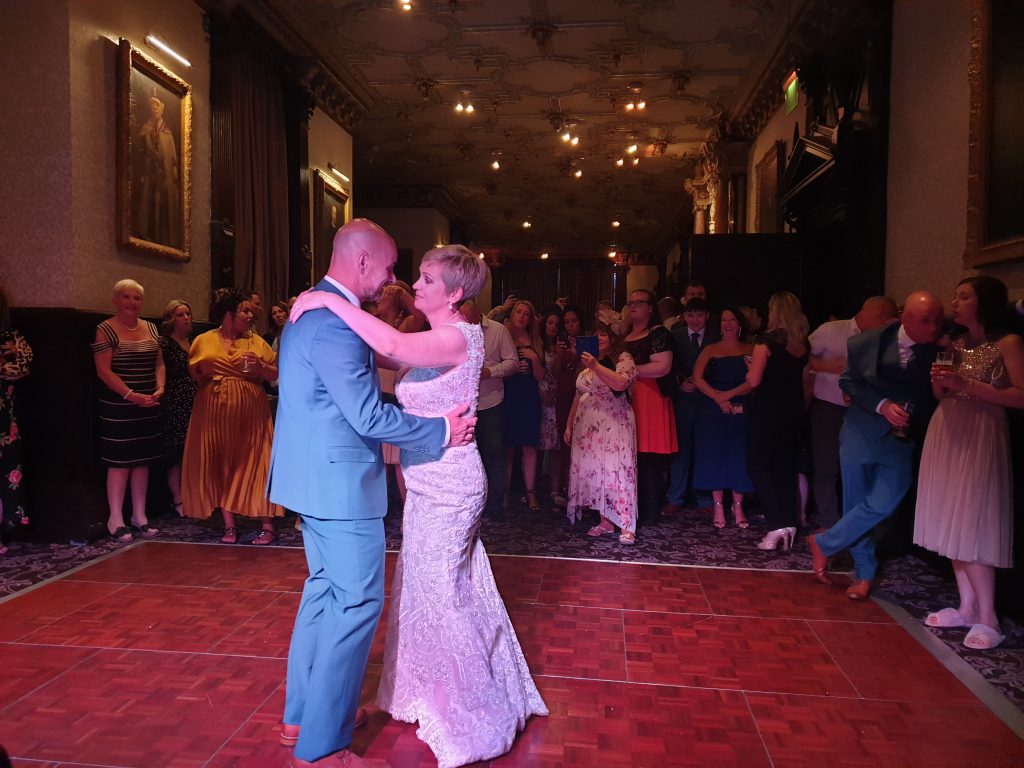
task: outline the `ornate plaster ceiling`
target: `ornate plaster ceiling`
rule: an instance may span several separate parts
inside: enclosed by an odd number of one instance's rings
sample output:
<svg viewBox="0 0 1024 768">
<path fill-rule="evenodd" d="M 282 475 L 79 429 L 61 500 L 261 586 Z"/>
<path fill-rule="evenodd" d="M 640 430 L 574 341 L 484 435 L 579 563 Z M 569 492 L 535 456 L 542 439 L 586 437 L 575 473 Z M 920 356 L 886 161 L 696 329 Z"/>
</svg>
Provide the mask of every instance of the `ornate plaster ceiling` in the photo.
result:
<svg viewBox="0 0 1024 768">
<path fill-rule="evenodd" d="M 441 184 L 464 211 L 477 245 L 497 248 L 509 255 L 599 255 L 610 248 L 659 257 L 669 248 L 692 207 L 683 183 L 692 176 L 702 142 L 747 102 L 804 0 L 414 0 L 408 13 L 394 0 L 254 0 L 240 4 L 255 9 L 264 26 L 295 48 L 297 41 L 365 105 L 366 113 L 354 128 L 355 195 L 358 208 L 360 188 Z M 555 129 L 568 127 L 580 138 L 576 147 L 562 141 Z M 640 94 L 646 109 L 626 111 L 627 99 Z M 472 100 L 473 114 L 454 111 L 459 98 Z M 632 143 L 639 145 L 635 156 L 624 151 Z"/>
</svg>

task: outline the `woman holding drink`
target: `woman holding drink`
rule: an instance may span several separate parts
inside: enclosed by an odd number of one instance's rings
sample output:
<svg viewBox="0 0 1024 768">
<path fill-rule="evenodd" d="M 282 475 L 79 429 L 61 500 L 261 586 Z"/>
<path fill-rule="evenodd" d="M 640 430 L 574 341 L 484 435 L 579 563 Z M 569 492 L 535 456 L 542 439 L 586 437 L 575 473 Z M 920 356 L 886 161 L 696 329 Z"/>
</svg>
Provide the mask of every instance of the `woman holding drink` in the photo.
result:
<svg viewBox="0 0 1024 768">
<path fill-rule="evenodd" d="M 983 275 L 961 281 L 952 303 L 953 319 L 958 327 L 950 352 L 932 367 L 932 389 L 940 403 L 929 424 L 922 453 L 915 517 L 914 542 L 951 560 L 960 598 L 958 607 L 947 607 L 926 616 L 925 624 L 940 628 L 969 628 L 963 642 L 966 647 L 983 650 L 997 647 L 1004 639 L 995 610 L 995 569 L 1012 567 L 1013 525 L 1012 481 L 1006 408 L 1024 408 L 1024 344 L 1019 336 L 997 331 L 998 317 L 1007 303 L 1007 289 L 999 279 Z"/>
<path fill-rule="evenodd" d="M 266 499 L 266 488 L 273 429 L 268 402 L 262 383 L 277 380 L 276 355 L 262 338 L 250 330 L 253 312 L 249 294 L 233 288 L 215 291 L 210 315 L 220 326 L 197 337 L 191 347 L 189 358 L 190 371 L 199 385 L 186 440 L 182 469 L 184 514 L 195 519 L 208 519 L 215 508 L 222 511 L 225 529 L 221 542 L 231 544 L 238 542 L 235 514 L 262 519 L 262 528 L 250 542 L 257 545 L 271 544 L 275 539 L 273 518 L 283 515 L 283 510 Z"/>
</svg>

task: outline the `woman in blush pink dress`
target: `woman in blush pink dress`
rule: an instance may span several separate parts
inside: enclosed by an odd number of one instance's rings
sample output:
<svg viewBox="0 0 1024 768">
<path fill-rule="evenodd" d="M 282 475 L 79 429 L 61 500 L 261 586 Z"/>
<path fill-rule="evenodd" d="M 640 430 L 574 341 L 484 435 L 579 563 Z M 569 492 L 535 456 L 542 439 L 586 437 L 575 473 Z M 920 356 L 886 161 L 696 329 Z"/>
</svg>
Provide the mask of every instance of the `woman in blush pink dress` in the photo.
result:
<svg viewBox="0 0 1024 768">
<path fill-rule="evenodd" d="M 476 443 L 447 449 L 439 460 L 403 449 L 402 462 L 407 488 L 402 541 L 391 594 L 382 676 L 376 702 L 398 720 L 418 723 L 417 736 L 429 745 L 442 768 L 492 759 L 506 753 L 529 717 L 549 713 L 531 676 L 496 584 L 478 531 L 486 493 L 486 478 Z M 395 392 L 405 411 L 420 416 L 441 416 L 466 403 L 475 411 L 484 356 L 481 325 L 465 322 L 457 306 L 477 293 L 486 282 L 487 268 L 472 251 L 458 244 L 429 250 L 423 257 L 419 279 L 414 286 L 416 304 L 429 320 L 431 331 L 403 334 L 335 294 L 315 291 L 300 297 L 292 314 L 323 306 L 336 314 L 375 351 L 378 365 L 400 365 Z"/>
<path fill-rule="evenodd" d="M 577 378 L 577 392 L 569 418 L 564 440 L 572 449 L 567 514 L 572 523 L 581 518 L 583 509 L 594 509 L 601 515 L 600 523 L 589 530 L 588 535 L 595 537 L 614 533 L 617 525 L 621 530 L 619 542 L 628 545 L 634 544 L 637 519 L 636 434 L 635 416 L 625 392 L 637 377 L 636 368 L 631 355 L 623 350 L 621 342 L 608 325 L 599 323 L 596 330 L 599 346 L 598 359 L 584 351 L 581 357 L 583 369 Z"/>
</svg>

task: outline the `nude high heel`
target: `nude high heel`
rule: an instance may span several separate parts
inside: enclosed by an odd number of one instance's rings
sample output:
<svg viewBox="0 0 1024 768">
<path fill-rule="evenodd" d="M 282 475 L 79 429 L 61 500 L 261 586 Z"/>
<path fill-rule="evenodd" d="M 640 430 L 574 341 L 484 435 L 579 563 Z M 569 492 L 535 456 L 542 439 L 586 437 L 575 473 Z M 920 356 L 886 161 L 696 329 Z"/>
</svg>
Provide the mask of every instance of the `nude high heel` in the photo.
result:
<svg viewBox="0 0 1024 768">
<path fill-rule="evenodd" d="M 762 540 L 756 545 L 759 549 L 767 551 L 775 551 L 781 541 L 784 550 L 790 550 L 796 531 L 795 527 L 787 527 L 778 529 L 768 532 Z"/>
</svg>

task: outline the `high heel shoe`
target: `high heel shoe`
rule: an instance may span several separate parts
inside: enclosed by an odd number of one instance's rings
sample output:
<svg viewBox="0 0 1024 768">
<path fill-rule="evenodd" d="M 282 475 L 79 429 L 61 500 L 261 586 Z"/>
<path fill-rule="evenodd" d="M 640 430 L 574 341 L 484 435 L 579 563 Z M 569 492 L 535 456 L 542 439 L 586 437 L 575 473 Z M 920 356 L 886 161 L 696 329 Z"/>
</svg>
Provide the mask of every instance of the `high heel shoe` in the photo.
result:
<svg viewBox="0 0 1024 768">
<path fill-rule="evenodd" d="M 723 502 L 714 501 L 713 504 L 714 511 L 713 526 L 719 529 L 725 529 L 726 523 Z"/>
<path fill-rule="evenodd" d="M 741 503 L 734 501 L 731 506 L 731 509 L 736 527 L 742 529 L 749 529 L 749 523 L 746 518 Z"/>
<path fill-rule="evenodd" d="M 796 531 L 795 527 L 787 527 L 778 529 L 768 532 L 762 540 L 756 545 L 759 549 L 767 551 L 774 551 L 781 541 L 784 550 L 790 550 Z"/>
</svg>

